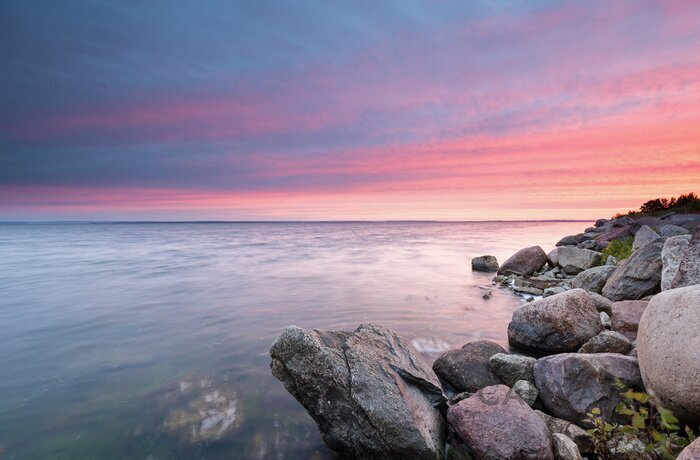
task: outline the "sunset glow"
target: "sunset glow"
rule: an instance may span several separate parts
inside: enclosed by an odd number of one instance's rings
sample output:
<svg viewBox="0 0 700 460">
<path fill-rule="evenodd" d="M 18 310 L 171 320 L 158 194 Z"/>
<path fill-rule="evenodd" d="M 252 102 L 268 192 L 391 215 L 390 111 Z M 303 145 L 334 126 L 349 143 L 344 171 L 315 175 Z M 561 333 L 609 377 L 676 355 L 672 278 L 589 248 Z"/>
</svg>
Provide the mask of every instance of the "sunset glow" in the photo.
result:
<svg viewBox="0 0 700 460">
<path fill-rule="evenodd" d="M 691 1 L 579 2 L 456 2 L 451 5 L 401 1 L 394 5 L 359 2 L 340 7 L 323 2 L 300 5 L 225 4 L 203 10 L 194 5 L 170 10 L 166 4 L 139 5 L 86 3 L 79 13 L 17 1 L 3 7 L 0 142 L 0 220 L 270 220 L 443 219 L 447 220 L 590 219 L 634 208 L 647 199 L 700 190 L 700 3 Z"/>
</svg>

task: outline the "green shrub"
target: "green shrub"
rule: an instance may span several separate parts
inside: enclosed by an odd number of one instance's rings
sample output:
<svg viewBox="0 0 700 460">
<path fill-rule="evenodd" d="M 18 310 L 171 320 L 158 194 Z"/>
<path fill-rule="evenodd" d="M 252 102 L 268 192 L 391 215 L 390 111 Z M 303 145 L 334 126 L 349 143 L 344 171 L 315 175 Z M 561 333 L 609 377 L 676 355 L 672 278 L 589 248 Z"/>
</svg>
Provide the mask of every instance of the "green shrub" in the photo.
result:
<svg viewBox="0 0 700 460">
<path fill-rule="evenodd" d="M 619 239 L 611 241 L 607 247 L 602 251 L 603 255 L 602 260 L 607 260 L 607 256 L 612 256 L 620 260 L 626 259 L 632 254 L 633 250 L 632 248 L 634 239 L 633 237 L 627 237 L 625 238 Z"/>
<path fill-rule="evenodd" d="M 606 421 L 601 418 L 601 411 L 596 407 L 588 414 L 588 420 L 593 424 L 593 428 L 587 430 L 594 440 L 596 456 L 601 459 L 621 458 L 619 453 L 611 452 L 611 448 L 615 448 L 616 441 L 630 437 L 636 438 L 645 445 L 645 450 L 656 458 L 667 459 L 673 459 L 679 454 L 681 450 L 697 437 L 688 426 L 682 431 L 679 421 L 672 413 L 655 402 L 650 394 L 629 390 L 621 392 L 623 400 L 615 406 L 615 412 L 620 415 L 626 416 L 629 423 L 624 424 L 612 423 Z M 620 391 L 624 390 L 624 385 L 618 380 L 615 385 Z M 624 458 L 636 458 L 635 453 L 628 453 Z"/>
</svg>

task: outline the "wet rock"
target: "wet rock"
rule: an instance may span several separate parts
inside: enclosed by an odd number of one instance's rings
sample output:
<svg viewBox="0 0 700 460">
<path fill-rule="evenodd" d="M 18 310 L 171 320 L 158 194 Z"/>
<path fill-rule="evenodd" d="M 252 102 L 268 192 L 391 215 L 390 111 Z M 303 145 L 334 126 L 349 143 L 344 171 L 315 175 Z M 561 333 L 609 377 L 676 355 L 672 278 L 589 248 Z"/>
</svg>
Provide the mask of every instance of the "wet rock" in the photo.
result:
<svg viewBox="0 0 700 460">
<path fill-rule="evenodd" d="M 541 269 L 547 261 L 547 256 L 540 246 L 534 246 L 522 249 L 512 256 L 502 264 L 497 273 L 500 274 L 531 275 Z"/>
<path fill-rule="evenodd" d="M 615 302 L 612 307 L 611 326 L 612 330 L 620 333 L 624 335 L 631 341 L 636 339 L 637 335 L 638 326 L 644 311 L 649 302 L 641 299 L 636 301 L 627 301 Z"/>
<path fill-rule="evenodd" d="M 516 354 L 498 353 L 490 357 L 490 365 L 492 369 L 503 381 L 507 385 L 511 387 L 519 380 L 527 380 L 534 383 L 534 376 L 533 369 L 536 359 L 531 357 Z"/>
<path fill-rule="evenodd" d="M 581 288 L 591 292 L 600 293 L 608 279 L 617 268 L 614 266 L 603 265 L 605 266 L 597 266 L 580 272 L 571 282 L 571 286 L 574 288 Z"/>
<path fill-rule="evenodd" d="M 635 251 L 646 245 L 651 243 L 655 241 L 660 238 L 660 235 L 658 234 L 648 226 L 644 225 L 635 233 L 635 237 L 633 243 L 633 250 Z"/>
<path fill-rule="evenodd" d="M 491 255 L 485 255 L 483 256 L 475 257 L 471 260 L 472 270 L 480 272 L 497 272 L 499 267 L 496 257 Z"/>
<path fill-rule="evenodd" d="M 700 460 L 700 438 L 697 439 L 683 449 L 679 455 L 676 460 Z"/>
<path fill-rule="evenodd" d="M 433 367 L 435 374 L 459 392 L 475 392 L 484 387 L 503 383 L 499 377 L 492 371 L 489 361 L 492 356 L 498 353 L 505 353 L 504 349 L 496 343 L 486 340 L 479 340 L 464 345 L 461 349 L 447 351 L 434 362 Z"/>
<path fill-rule="evenodd" d="M 517 286 L 517 285 L 513 287 L 513 291 L 517 292 L 517 293 L 534 295 L 535 296 L 539 296 L 543 295 L 543 290 L 535 287 L 523 286 Z"/>
<path fill-rule="evenodd" d="M 573 440 L 582 454 L 590 454 L 594 452 L 595 445 L 592 436 L 582 428 L 566 420 L 560 419 L 547 414 L 538 410 L 536 412 L 545 422 L 551 434 L 560 433 L 565 435 Z"/>
<path fill-rule="evenodd" d="M 538 300 L 523 306 L 514 311 L 512 319 L 508 327 L 509 342 L 514 346 L 538 352 L 551 354 L 578 350 L 583 344 L 602 330 L 599 315 L 586 291 L 579 289 L 573 289 L 560 294 Z"/>
<path fill-rule="evenodd" d="M 390 330 L 377 325 L 362 324 L 354 332 L 318 331 L 306 330 L 293 326 L 286 327 L 270 349 L 272 374 L 283 382 L 286 388 L 307 410 L 317 423 L 324 440 L 329 447 L 348 458 L 439 459 L 443 457 L 445 427 L 437 407 L 445 403 L 438 379 L 419 353 Z"/>
<path fill-rule="evenodd" d="M 485 459 L 554 459 L 551 447 L 551 436 L 544 421 L 515 393 L 505 385 L 498 385 L 482 389 L 473 396 L 448 409 L 447 418 L 452 427 L 474 452 L 476 458 Z"/>
<path fill-rule="evenodd" d="M 575 275 L 583 271 L 598 265 L 601 255 L 600 253 L 586 249 L 568 246 L 558 248 L 558 263 L 565 273 L 569 275 Z"/>
<path fill-rule="evenodd" d="M 700 284 L 700 227 L 698 227 L 694 233 L 689 243 L 687 248 L 683 251 L 683 255 L 680 261 L 678 271 L 671 284 L 670 288 L 673 289 L 680 287 L 690 286 L 696 284 Z"/>
<path fill-rule="evenodd" d="M 621 400 L 620 391 L 615 385 L 617 378 L 628 388 L 643 388 L 637 360 L 631 357 L 612 353 L 585 354 L 577 353 L 566 353 L 539 359 L 533 368 L 540 399 L 549 412 L 558 417 L 586 426 L 587 415 L 595 406 L 601 410 L 601 417 L 605 420 L 617 420 L 617 415 L 613 411 L 615 405 Z"/>
<path fill-rule="evenodd" d="M 642 374 L 646 388 L 654 392 L 663 406 L 671 410 L 678 417 L 687 421 L 700 422 L 700 285 L 686 287 L 669 290 L 659 294 L 650 301 L 641 319 L 637 341 L 638 346 L 637 350 Z"/>
<path fill-rule="evenodd" d="M 616 270 L 607 281 L 602 291 L 602 295 L 614 301 L 639 299 L 648 295 L 657 293 L 660 289 L 662 263 L 661 252 L 664 244 L 658 241 L 645 246 L 633 253 L 631 257 L 619 263 Z"/>
<path fill-rule="evenodd" d="M 682 227 L 675 225 L 671 224 L 662 225 L 659 229 L 659 235 L 662 237 L 671 237 L 681 235 L 687 235 L 691 233 L 688 230 Z"/>
<path fill-rule="evenodd" d="M 556 460 L 582 460 L 582 457 L 578 447 L 570 437 L 560 433 L 556 433 L 552 435 L 554 456 Z"/>
<path fill-rule="evenodd" d="M 165 430 L 181 439 L 183 443 L 192 444 L 216 441 L 225 437 L 236 430 L 240 426 L 241 414 L 239 399 L 235 391 L 227 387 L 214 385 L 210 380 L 190 378 L 180 382 L 178 387 L 167 391 L 159 398 L 162 404 L 171 407 L 163 423 Z"/>
<path fill-rule="evenodd" d="M 599 312 L 604 312 L 610 315 L 612 310 L 613 301 L 597 293 L 592 292 L 588 292 L 589 296 L 595 307 Z"/>
<path fill-rule="evenodd" d="M 626 354 L 632 349 L 632 345 L 630 341 L 626 336 L 614 331 L 604 331 L 592 338 L 579 349 L 579 353 L 615 353 Z"/>
<path fill-rule="evenodd" d="M 519 380 L 512 386 L 512 390 L 526 402 L 529 406 L 533 406 L 538 396 L 538 391 L 535 385 L 531 381 L 527 380 Z"/>
</svg>

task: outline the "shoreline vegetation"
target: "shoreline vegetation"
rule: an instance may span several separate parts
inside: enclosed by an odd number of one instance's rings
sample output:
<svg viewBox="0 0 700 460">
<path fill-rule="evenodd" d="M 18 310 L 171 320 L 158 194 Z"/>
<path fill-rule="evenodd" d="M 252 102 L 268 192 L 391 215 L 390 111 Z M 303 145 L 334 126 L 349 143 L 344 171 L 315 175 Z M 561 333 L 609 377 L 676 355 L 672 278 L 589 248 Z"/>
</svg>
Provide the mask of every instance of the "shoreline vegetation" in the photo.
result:
<svg viewBox="0 0 700 460">
<path fill-rule="evenodd" d="M 696 439 L 700 417 L 700 199 L 692 193 L 671 199 L 650 200 L 637 211 L 598 220 L 580 234 L 564 236 L 548 254 L 539 245 L 522 249 L 501 264 L 491 255 L 473 257 L 471 270 L 495 273 L 494 289 L 509 289 L 524 299 L 523 305 L 514 311 L 508 330 L 509 351 L 488 340 L 473 341 L 456 350 L 447 351 L 430 366 L 411 345 L 389 329 L 373 324 L 362 324 L 353 332 L 306 330 L 292 325 L 285 328 L 270 349 L 272 372 L 315 420 L 326 444 L 344 458 L 429 459 L 672 459 L 700 459 L 700 440 Z"/>
</svg>

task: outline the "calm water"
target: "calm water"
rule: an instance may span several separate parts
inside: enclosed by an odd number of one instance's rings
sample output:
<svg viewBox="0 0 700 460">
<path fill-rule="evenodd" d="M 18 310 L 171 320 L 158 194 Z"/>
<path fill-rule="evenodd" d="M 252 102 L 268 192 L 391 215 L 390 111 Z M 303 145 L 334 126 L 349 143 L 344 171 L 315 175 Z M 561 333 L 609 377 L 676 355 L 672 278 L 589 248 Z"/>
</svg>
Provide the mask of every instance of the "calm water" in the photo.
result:
<svg viewBox="0 0 700 460">
<path fill-rule="evenodd" d="M 482 286 L 489 286 L 492 275 L 471 273 L 470 257 L 491 253 L 502 261 L 521 247 L 539 243 L 548 251 L 561 236 L 580 231 L 587 224 L 579 222 L 521 223 L 285 223 L 223 224 L 0 224 L 0 458 L 17 459 L 54 458 L 58 459 L 293 458 L 333 458 L 323 444 L 313 422 L 269 372 L 268 347 L 284 325 L 293 324 L 308 328 L 353 329 L 361 322 L 377 322 L 396 330 L 432 360 L 443 350 L 483 337 L 506 344 L 506 324 L 523 299 L 503 291 L 495 291 L 490 301 L 482 300 Z M 219 436 L 199 437 L 203 417 Z"/>
</svg>

